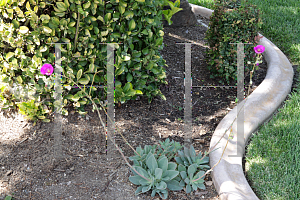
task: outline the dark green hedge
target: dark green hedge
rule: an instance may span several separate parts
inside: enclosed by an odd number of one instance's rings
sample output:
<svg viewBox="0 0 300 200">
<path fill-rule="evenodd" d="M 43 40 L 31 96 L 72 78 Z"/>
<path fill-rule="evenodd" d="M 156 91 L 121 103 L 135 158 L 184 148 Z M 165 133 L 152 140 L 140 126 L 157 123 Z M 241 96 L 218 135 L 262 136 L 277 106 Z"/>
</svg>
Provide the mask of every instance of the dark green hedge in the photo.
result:
<svg viewBox="0 0 300 200">
<path fill-rule="evenodd" d="M 245 72 L 249 72 L 253 64 L 256 60 L 256 55 L 253 49 L 258 44 L 258 31 L 262 23 L 259 15 L 259 11 L 255 5 L 249 4 L 246 0 L 241 2 L 240 0 L 215 0 L 214 11 L 210 19 L 209 29 L 208 30 L 205 38 L 208 42 L 209 49 L 206 49 L 208 68 L 213 74 L 210 78 L 218 77 L 222 78 L 221 83 L 229 83 L 233 80 L 237 81 L 237 44 L 229 44 L 232 43 L 244 43 L 244 51 L 245 55 L 244 62 Z M 247 43 L 253 43 L 251 44 L 245 44 Z"/>
<path fill-rule="evenodd" d="M 124 103 L 131 99 L 136 99 L 137 95 L 146 95 L 150 103 L 154 96 L 158 95 L 165 99 L 158 87 L 162 84 L 167 84 L 164 66 L 165 62 L 160 55 L 158 50 L 163 48 L 163 40 L 162 13 L 169 20 L 172 15 L 179 11 L 179 2 L 172 3 L 173 10 L 162 11 L 162 7 L 170 2 L 163 0 L 113 0 L 109 1 L 95 0 L 88 1 L 72 0 L 57 1 L 17 0 L 7 0 L 1 1 L 0 10 L 0 101 L 3 109 L 19 107 L 21 113 L 27 115 L 34 120 L 41 119 L 48 121 L 46 114 L 52 112 L 54 107 L 54 74 L 47 76 L 40 73 L 41 68 L 46 62 L 55 66 L 54 43 L 69 43 L 61 45 L 61 62 L 64 76 L 70 76 L 72 80 L 82 85 L 107 85 L 106 73 L 107 55 L 107 45 L 102 43 L 123 43 L 117 45 L 114 52 L 115 56 L 115 103 Z M 77 108 L 80 114 L 86 114 L 84 106 L 92 103 L 79 88 L 72 88 L 73 84 L 70 80 L 62 77 L 63 89 L 63 106 L 72 105 Z M 90 92 L 93 100 L 98 103 L 106 98 L 106 89 L 85 88 L 85 91 Z M 63 114 L 67 115 L 67 110 L 63 108 Z"/>
</svg>

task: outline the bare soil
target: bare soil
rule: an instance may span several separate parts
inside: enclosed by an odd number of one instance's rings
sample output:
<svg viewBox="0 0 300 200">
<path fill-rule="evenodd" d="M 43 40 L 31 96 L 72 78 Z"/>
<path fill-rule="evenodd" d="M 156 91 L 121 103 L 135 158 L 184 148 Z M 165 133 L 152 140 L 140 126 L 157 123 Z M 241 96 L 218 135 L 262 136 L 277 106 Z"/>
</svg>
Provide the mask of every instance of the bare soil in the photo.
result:
<svg viewBox="0 0 300 200">
<path fill-rule="evenodd" d="M 54 159 L 54 122 L 46 123 L 38 122 L 35 127 L 32 122 L 25 120 L 22 115 L 10 110 L 0 112 L 0 199 L 4 199 L 6 195 L 13 194 L 16 200 L 34 199 L 39 200 L 70 199 L 74 200 L 97 199 L 109 200 L 116 199 L 122 200 L 127 199 L 162 199 L 157 195 L 152 198 L 150 192 L 137 196 L 133 195 L 137 187 L 130 182 L 128 177 L 134 175 L 118 152 L 112 159 L 107 159 L 105 143 L 105 132 L 100 122 L 96 111 L 92 113 L 92 106 L 87 107 L 88 114 L 83 117 L 69 108 L 69 116 L 63 116 L 61 141 L 62 159 Z M 198 22 L 196 26 L 176 28 L 164 28 L 164 49 L 160 51 L 168 66 L 166 69 L 168 85 L 162 85 L 160 89 L 166 97 L 166 101 L 156 96 L 150 104 L 145 96 L 115 107 L 115 126 L 119 129 L 130 144 L 135 149 L 139 146 L 159 144 L 158 141 L 168 138 L 184 144 L 184 124 L 181 119 L 184 119 L 184 85 L 185 51 L 184 46 L 175 43 L 196 42 L 192 47 L 192 74 L 193 86 L 219 86 L 219 80 L 210 78 L 210 73 L 204 60 L 205 56 L 205 33 L 207 29 Z M 235 105 L 234 101 L 237 94 L 236 88 L 209 87 L 205 88 L 192 88 L 192 143 L 197 152 L 204 152 L 209 150 L 210 139 L 219 122 Z M 210 174 L 205 177 L 206 190 L 197 191 L 187 195 L 184 191 L 178 192 L 169 192 L 169 199 L 198 199 L 217 200 L 218 196 L 211 179 Z M 254 74 L 252 92 L 261 82 L 265 76 L 267 68 L 265 60 Z M 134 155 L 133 151 L 116 131 L 115 140 L 127 158 Z M 105 123 L 105 113 L 101 110 L 101 116 Z M 208 20 L 198 17 L 202 21 L 208 25 Z M 245 83 L 249 83 L 249 74 L 245 79 Z"/>
</svg>

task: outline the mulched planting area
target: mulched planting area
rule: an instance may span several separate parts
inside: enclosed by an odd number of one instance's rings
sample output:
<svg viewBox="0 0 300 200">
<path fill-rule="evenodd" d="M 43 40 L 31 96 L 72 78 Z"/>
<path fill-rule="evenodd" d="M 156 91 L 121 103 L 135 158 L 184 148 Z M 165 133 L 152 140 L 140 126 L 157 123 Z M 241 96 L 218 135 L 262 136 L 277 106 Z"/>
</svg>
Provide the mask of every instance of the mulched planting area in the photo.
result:
<svg viewBox="0 0 300 200">
<path fill-rule="evenodd" d="M 70 107 L 68 116 L 63 116 L 62 122 L 61 147 L 62 159 L 54 159 L 55 148 L 54 128 L 54 122 L 46 123 L 38 122 L 36 126 L 24 119 L 21 115 L 9 110 L 0 112 L 0 198 L 13 193 L 16 200 L 33 199 L 78 199 L 82 200 L 87 199 L 160 199 L 158 195 L 152 198 L 150 192 L 137 196 L 133 195 L 137 187 L 130 182 L 128 178 L 133 174 L 119 153 L 115 153 L 111 159 L 107 159 L 105 144 L 105 131 L 100 122 L 96 111 L 92 113 L 92 106 L 87 106 L 88 115 L 82 117 Z M 160 51 L 168 66 L 166 70 L 168 85 L 162 85 L 160 89 L 165 96 L 167 100 L 163 100 L 157 95 L 150 104 L 145 96 L 115 107 L 115 125 L 121 132 L 129 143 L 135 149 L 139 146 L 159 144 L 159 140 L 170 139 L 184 144 L 184 95 L 185 46 L 176 43 L 189 42 L 193 41 L 198 44 L 192 44 L 191 56 L 192 80 L 193 86 L 220 86 L 217 79 L 211 79 L 204 59 L 206 55 L 204 51 L 206 47 L 204 37 L 207 29 L 198 22 L 196 26 L 175 28 L 164 28 L 164 49 Z M 192 143 L 197 153 L 208 151 L 211 136 L 218 124 L 227 113 L 236 105 L 234 101 L 237 95 L 236 88 L 210 87 L 206 88 L 192 88 Z M 219 198 L 209 173 L 205 178 L 206 190 L 197 191 L 187 195 L 184 191 L 176 192 L 169 191 L 169 199 L 207 199 L 214 200 Z M 265 60 L 254 74 L 252 92 L 261 82 L 265 76 L 267 68 Z M 133 151 L 116 131 L 115 140 L 127 158 L 134 155 Z M 103 109 L 100 114 L 105 125 L 106 118 Z M 245 79 L 245 84 L 249 84 L 249 74 Z M 208 20 L 198 17 L 202 21 L 208 25 Z"/>
</svg>

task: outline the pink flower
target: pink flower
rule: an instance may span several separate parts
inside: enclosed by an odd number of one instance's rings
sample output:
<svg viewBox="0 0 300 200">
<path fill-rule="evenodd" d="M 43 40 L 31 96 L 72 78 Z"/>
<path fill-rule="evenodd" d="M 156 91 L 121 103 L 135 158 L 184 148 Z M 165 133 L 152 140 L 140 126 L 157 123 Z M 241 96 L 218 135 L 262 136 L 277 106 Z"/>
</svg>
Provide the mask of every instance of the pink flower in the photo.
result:
<svg viewBox="0 0 300 200">
<path fill-rule="evenodd" d="M 259 45 L 255 47 L 254 48 L 255 53 L 259 54 L 264 52 L 265 48 L 263 45 Z"/>
<path fill-rule="evenodd" d="M 40 70 L 43 75 L 48 75 L 48 76 L 52 74 L 53 72 L 53 68 L 51 64 L 44 64 L 41 69 L 42 70 Z"/>
<path fill-rule="evenodd" d="M 256 63 L 257 67 L 259 64 L 260 63 Z"/>
</svg>

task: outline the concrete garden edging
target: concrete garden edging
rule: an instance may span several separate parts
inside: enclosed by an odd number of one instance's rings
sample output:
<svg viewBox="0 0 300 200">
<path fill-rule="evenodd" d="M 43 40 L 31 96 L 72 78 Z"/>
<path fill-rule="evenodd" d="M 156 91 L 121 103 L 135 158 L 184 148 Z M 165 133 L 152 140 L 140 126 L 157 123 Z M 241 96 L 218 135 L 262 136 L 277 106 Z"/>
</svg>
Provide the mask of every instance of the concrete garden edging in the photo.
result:
<svg viewBox="0 0 300 200">
<path fill-rule="evenodd" d="M 290 93 L 292 85 L 294 72 L 291 64 L 287 58 L 278 47 L 265 37 L 260 39 L 258 44 L 264 46 L 265 50 L 263 54 L 268 66 L 267 74 L 264 80 L 247 99 L 246 104 L 243 100 L 244 106 L 244 133 L 245 139 L 244 143 L 238 145 L 238 149 L 242 150 L 244 155 L 246 142 L 253 132 L 257 130 L 261 124 L 268 120 L 281 104 L 285 100 L 286 96 Z M 229 155 L 237 155 L 237 145 L 236 136 L 234 139 L 229 141 L 221 161 L 213 170 L 211 174 L 216 189 L 221 200 L 256 200 L 258 198 L 252 190 L 247 181 L 244 175 L 242 165 L 242 157 L 229 157 Z M 216 145 L 216 150 L 209 154 L 210 160 L 210 166 L 212 167 L 218 162 L 222 155 L 224 149 L 226 145 L 230 130 L 227 131 L 224 137 L 220 140 L 224 133 L 230 126 L 237 114 L 237 106 L 224 117 L 218 125 L 212 137 L 210 144 L 210 148 Z M 212 14 L 213 10 L 192 4 L 190 4 L 195 15 L 200 15 L 208 19 Z M 237 122 L 235 121 L 232 127 L 232 131 L 235 136 L 237 135 Z"/>
</svg>

